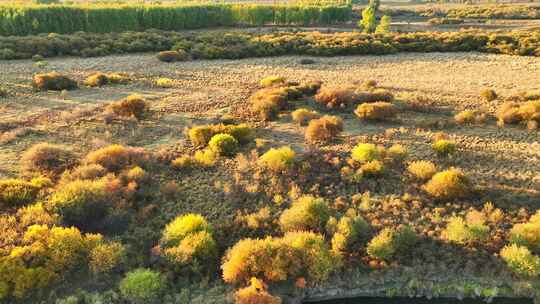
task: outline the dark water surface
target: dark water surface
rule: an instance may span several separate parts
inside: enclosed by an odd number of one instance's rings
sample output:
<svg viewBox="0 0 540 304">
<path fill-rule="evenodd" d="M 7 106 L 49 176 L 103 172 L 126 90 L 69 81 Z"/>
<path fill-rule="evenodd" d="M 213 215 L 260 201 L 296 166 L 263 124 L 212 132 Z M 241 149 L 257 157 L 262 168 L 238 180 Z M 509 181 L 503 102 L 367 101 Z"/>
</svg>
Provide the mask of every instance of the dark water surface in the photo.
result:
<svg viewBox="0 0 540 304">
<path fill-rule="evenodd" d="M 370 297 L 361 297 L 357 298 L 352 298 L 336 300 L 331 300 L 315 302 L 309 302 L 309 304 L 485 304 L 486 302 L 479 299 L 467 299 L 461 300 L 448 298 L 438 299 L 433 299 L 429 300 L 425 298 L 409 298 L 405 297 L 401 298 L 392 298 Z M 524 298 L 498 298 L 491 301 L 492 304 L 533 304 L 533 300 Z"/>
</svg>

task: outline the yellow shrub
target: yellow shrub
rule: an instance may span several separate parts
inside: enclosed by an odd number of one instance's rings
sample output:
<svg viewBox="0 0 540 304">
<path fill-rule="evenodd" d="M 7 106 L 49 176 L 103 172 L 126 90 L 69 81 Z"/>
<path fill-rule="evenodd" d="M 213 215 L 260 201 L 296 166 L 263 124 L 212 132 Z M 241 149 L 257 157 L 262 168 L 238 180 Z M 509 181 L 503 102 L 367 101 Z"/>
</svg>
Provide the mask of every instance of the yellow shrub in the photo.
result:
<svg viewBox="0 0 540 304">
<path fill-rule="evenodd" d="M 432 146 L 433 150 L 435 151 L 438 156 L 447 156 L 451 154 L 454 154 L 456 150 L 456 146 L 455 142 L 448 140 L 444 139 L 440 139 L 433 143 Z"/>
<path fill-rule="evenodd" d="M 517 224 L 514 225 L 510 232 L 510 238 L 512 242 L 521 245 L 525 246 L 537 252 L 540 252 L 540 211 L 537 211 L 535 215 L 532 216 L 528 222 Z"/>
<path fill-rule="evenodd" d="M 379 148 L 372 144 L 364 143 L 359 143 L 352 149 L 351 154 L 352 159 L 358 162 L 362 163 L 371 161 L 376 160 L 380 160 L 382 157 L 381 152 Z"/>
<path fill-rule="evenodd" d="M 324 199 L 311 196 L 303 196 L 293 201 L 291 208 L 285 210 L 281 215 L 279 219 L 280 226 L 283 231 L 304 231 L 311 230 L 322 231 L 329 218 L 330 211 L 327 203 Z"/>
<path fill-rule="evenodd" d="M 408 172 L 410 173 L 416 178 L 420 180 L 428 180 L 437 172 L 436 165 L 430 161 L 421 160 L 419 161 L 414 161 L 409 164 L 407 168 Z"/>
<path fill-rule="evenodd" d="M 36 198 L 40 189 L 40 188 L 36 186 L 30 182 L 19 179 L 5 179 L 0 181 L 0 206 L 5 208 L 9 208 L 22 206 L 33 202 Z"/>
<path fill-rule="evenodd" d="M 307 125 L 311 120 L 319 118 L 320 115 L 315 111 L 313 111 L 303 108 L 299 109 L 298 109 L 291 113 L 291 114 L 293 121 L 297 123 L 302 126 Z"/>
<path fill-rule="evenodd" d="M 174 82 L 172 79 L 168 78 L 158 78 L 155 82 L 156 86 L 157 86 L 161 88 L 170 88 L 174 86 Z"/>
<path fill-rule="evenodd" d="M 281 86 L 286 84 L 286 80 L 284 77 L 276 76 L 269 76 L 265 78 L 264 78 L 260 81 L 260 85 L 263 87 Z"/>
<path fill-rule="evenodd" d="M 128 147 L 120 145 L 111 145 L 91 152 L 85 157 L 84 162 L 87 164 L 96 164 L 101 166 L 112 172 L 117 172 L 128 167 L 139 166 L 143 166 L 149 162 L 150 157 L 146 151 L 142 148 Z"/>
<path fill-rule="evenodd" d="M 110 108 L 117 116 L 133 117 L 140 121 L 149 110 L 149 105 L 141 95 L 133 94 L 119 101 L 110 104 Z"/>
<path fill-rule="evenodd" d="M 537 277 L 540 273 L 540 257 L 533 255 L 526 247 L 513 244 L 504 247 L 500 253 L 501 258 L 505 261 L 510 269 L 517 274 L 521 276 L 530 277 Z"/>
<path fill-rule="evenodd" d="M 283 147 L 276 149 L 271 149 L 258 158 L 258 163 L 259 165 L 270 170 L 274 172 L 279 172 L 284 171 L 290 168 L 293 164 L 295 160 L 296 154 L 290 147 Z"/>
<path fill-rule="evenodd" d="M 89 266 L 91 271 L 96 274 L 107 273 L 113 269 L 120 264 L 125 257 L 125 251 L 124 247 L 121 243 L 115 242 L 99 244 L 93 248 L 90 252 L 89 261 Z"/>
<path fill-rule="evenodd" d="M 76 89 L 78 84 L 73 80 L 66 76 L 57 72 L 49 72 L 51 73 L 37 74 L 34 76 L 32 84 L 35 89 L 44 91 L 49 90 L 54 90 L 58 91 Z"/>
<path fill-rule="evenodd" d="M 391 103 L 385 102 L 375 102 L 373 103 L 363 103 L 358 106 L 354 112 L 358 118 L 365 120 L 385 120 L 395 118 L 397 114 L 397 110 L 396 106 Z"/>
<path fill-rule="evenodd" d="M 266 291 L 267 287 L 263 282 L 253 277 L 249 286 L 244 288 L 239 289 L 235 294 L 235 304 L 282 304 L 281 298 L 273 296 Z"/>
<path fill-rule="evenodd" d="M 435 198 L 443 200 L 450 200 L 463 197 L 469 193 L 471 189 L 469 188 L 471 187 L 470 182 L 468 178 L 461 170 L 452 168 L 448 170 L 437 173 L 432 177 L 428 183 L 424 185 L 424 190 L 428 193 Z"/>
</svg>

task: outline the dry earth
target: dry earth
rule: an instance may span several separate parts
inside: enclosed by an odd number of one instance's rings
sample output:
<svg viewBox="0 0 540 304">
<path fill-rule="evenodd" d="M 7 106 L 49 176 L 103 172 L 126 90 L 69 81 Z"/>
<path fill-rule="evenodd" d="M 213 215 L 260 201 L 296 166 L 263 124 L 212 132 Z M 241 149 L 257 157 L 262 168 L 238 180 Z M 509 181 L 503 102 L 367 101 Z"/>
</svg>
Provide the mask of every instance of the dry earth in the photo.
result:
<svg viewBox="0 0 540 304">
<path fill-rule="evenodd" d="M 487 197 L 516 204 L 540 202 L 540 133 L 519 127 L 498 128 L 493 121 L 481 126 L 459 126 L 437 127 L 437 121 L 449 121 L 452 113 L 465 109 L 484 109 L 492 113 L 502 101 L 486 102 L 479 98 L 479 91 L 488 88 L 494 89 L 501 97 L 524 91 L 540 91 L 540 58 L 480 54 L 476 53 L 431 53 L 426 54 L 403 54 L 383 56 L 363 56 L 316 58 L 316 65 L 299 65 L 299 57 L 286 57 L 232 60 L 198 61 L 168 64 L 157 61 L 153 54 L 144 54 L 83 59 L 79 58 L 52 58 L 45 70 L 54 70 L 68 74 L 81 81 L 94 71 L 128 73 L 133 80 L 127 85 L 106 86 L 102 88 L 81 88 L 65 95 L 55 92 L 33 92 L 30 83 L 33 74 L 42 71 L 29 60 L 0 62 L 0 82 L 10 90 L 10 97 L 0 99 L 0 155 L 0 176 L 13 176 L 17 170 L 17 162 L 21 152 L 34 143 L 46 141 L 71 145 L 74 150 L 83 153 L 96 146 L 108 142 L 145 146 L 154 149 L 184 146 L 183 129 L 191 124 L 208 122 L 227 112 L 236 113 L 246 107 L 249 95 L 257 88 L 259 79 L 271 75 L 281 75 L 291 80 L 304 81 L 320 79 L 327 85 L 348 85 L 374 78 L 382 87 L 392 90 L 402 101 L 417 95 L 431 102 L 434 110 L 426 113 L 408 111 L 401 113 L 399 120 L 391 123 L 368 124 L 359 122 L 350 114 L 339 114 L 346 118 L 344 138 L 330 149 L 347 150 L 357 141 L 366 139 L 383 144 L 400 143 L 409 148 L 412 159 L 435 159 L 430 147 L 431 139 L 436 131 L 443 131 L 459 144 L 459 152 L 453 159 L 436 161 L 447 166 L 458 166 L 469 172 L 479 187 L 487 190 Z M 153 116 L 141 122 L 125 121 L 104 124 L 95 113 L 106 104 L 132 93 L 146 95 L 152 104 Z M 306 148 L 303 139 L 303 129 L 291 122 L 286 114 L 278 121 L 264 125 L 258 136 L 271 140 L 275 144 L 290 144 L 301 149 Z M 156 88 L 153 83 L 159 76 L 175 79 L 175 87 L 167 89 Z M 309 101 L 302 101 L 303 105 L 313 106 Z"/>
</svg>

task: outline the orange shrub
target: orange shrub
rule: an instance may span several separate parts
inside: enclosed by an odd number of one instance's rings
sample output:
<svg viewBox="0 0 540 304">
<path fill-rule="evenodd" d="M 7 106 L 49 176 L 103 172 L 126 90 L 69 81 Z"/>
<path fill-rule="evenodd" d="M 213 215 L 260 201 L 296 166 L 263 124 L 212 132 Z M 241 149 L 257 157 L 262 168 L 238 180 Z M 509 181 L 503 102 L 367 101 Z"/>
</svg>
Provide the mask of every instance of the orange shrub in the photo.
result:
<svg viewBox="0 0 540 304">
<path fill-rule="evenodd" d="M 311 143 L 324 142 L 329 142 L 336 138 L 343 130 L 343 123 L 342 119 L 336 116 L 330 116 L 326 115 L 318 119 L 311 120 L 305 132 L 305 137 L 306 141 Z"/>
<path fill-rule="evenodd" d="M 76 163 L 76 157 L 74 153 L 63 146 L 45 143 L 41 143 L 33 146 L 22 154 L 20 163 L 22 173 L 28 175 L 42 175 L 54 177 L 71 167 Z"/>
<path fill-rule="evenodd" d="M 120 145 L 112 145 L 90 152 L 84 159 L 85 164 L 96 164 L 100 165 L 109 171 L 117 172 L 128 167 L 139 166 L 144 167 L 149 162 L 150 158 L 149 154 L 142 148 L 128 147 Z"/>
</svg>

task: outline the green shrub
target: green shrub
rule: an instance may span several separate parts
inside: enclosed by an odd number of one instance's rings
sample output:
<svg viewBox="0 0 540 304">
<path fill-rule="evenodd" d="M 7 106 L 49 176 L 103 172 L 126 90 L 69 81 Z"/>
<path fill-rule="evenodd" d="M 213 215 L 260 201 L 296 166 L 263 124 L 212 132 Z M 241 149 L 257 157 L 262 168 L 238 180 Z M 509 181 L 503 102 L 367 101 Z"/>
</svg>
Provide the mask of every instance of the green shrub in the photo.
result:
<svg viewBox="0 0 540 304">
<path fill-rule="evenodd" d="M 33 202 L 36 198 L 40 189 L 39 187 L 30 182 L 18 179 L 5 179 L 0 181 L 0 206 L 10 208 L 15 207 L 19 207 Z"/>
<path fill-rule="evenodd" d="M 235 154 L 238 149 L 238 141 L 232 136 L 228 134 L 215 134 L 211 139 L 208 144 L 209 149 L 215 153 L 220 155 L 231 156 Z"/>
<path fill-rule="evenodd" d="M 85 157 L 84 162 L 87 165 L 99 165 L 111 172 L 117 172 L 130 167 L 138 166 L 145 167 L 145 165 L 149 163 L 150 159 L 150 155 L 142 148 L 130 147 L 119 145 L 110 145 L 91 152 Z"/>
<path fill-rule="evenodd" d="M 201 215 L 193 214 L 186 214 L 188 215 L 179 216 L 166 226 L 161 241 L 165 257 L 172 263 L 176 265 L 183 265 L 194 262 L 202 265 L 206 264 L 217 255 L 217 247 L 212 234 L 212 228 Z"/>
<path fill-rule="evenodd" d="M 327 202 L 322 198 L 318 198 L 311 196 L 303 196 L 293 201 L 291 208 L 285 210 L 281 215 L 279 219 L 279 223 L 282 231 L 305 231 L 310 230 L 319 231 L 323 231 L 325 225 L 329 218 L 330 211 Z"/>
<path fill-rule="evenodd" d="M 264 239 L 243 239 L 236 243 L 227 253 L 222 264 L 223 280 L 228 283 L 237 283 L 246 282 L 253 277 L 261 278 L 269 282 L 278 282 L 303 277 L 313 282 L 321 282 L 327 279 L 329 275 L 339 267 L 339 261 L 330 251 L 324 239 L 321 235 L 310 232 L 300 231 L 302 232 L 288 232 L 281 238 L 268 237 Z"/>
<path fill-rule="evenodd" d="M 409 164 L 407 168 L 407 171 L 414 177 L 419 180 L 426 180 L 431 179 L 431 178 L 437 171 L 436 165 L 433 162 L 429 161 L 422 160 L 418 161 L 414 161 Z"/>
<path fill-rule="evenodd" d="M 537 277 L 540 273 L 540 257 L 532 254 L 526 247 L 514 244 L 505 246 L 501 251 L 500 255 L 502 259 L 506 262 L 508 266 L 512 271 L 518 275 L 528 277 Z"/>
<path fill-rule="evenodd" d="M 284 77 L 276 76 L 271 76 L 263 78 L 260 82 L 261 87 L 265 87 L 282 86 L 286 84 L 286 80 Z"/>
<path fill-rule="evenodd" d="M 364 143 L 359 143 L 352 149 L 351 154 L 352 159 L 358 162 L 363 163 L 376 160 L 380 160 L 382 157 L 381 152 L 379 148 L 372 144 Z"/>
<path fill-rule="evenodd" d="M 285 171 L 291 168 L 295 161 L 296 153 L 289 147 L 280 147 L 282 148 L 275 149 L 273 148 L 269 150 L 261 156 L 259 157 L 258 162 L 259 165 L 271 171 L 276 172 L 280 172 Z"/>
<path fill-rule="evenodd" d="M 74 153 L 63 146 L 45 143 L 41 143 L 33 146 L 22 154 L 20 162 L 21 172 L 26 175 L 36 176 L 45 175 L 43 176 L 55 177 L 71 167 L 76 163 L 76 157 Z"/>
<path fill-rule="evenodd" d="M 311 120 L 318 119 L 320 116 L 318 112 L 309 110 L 304 108 L 300 108 L 302 109 L 298 109 L 291 113 L 291 114 L 293 121 L 302 126 L 304 126 L 308 124 Z"/>
<path fill-rule="evenodd" d="M 517 224 L 513 226 L 510 232 L 510 238 L 511 242 L 520 245 L 525 246 L 536 252 L 540 252 L 540 211 L 537 211 L 529 220 L 528 222 Z"/>
<path fill-rule="evenodd" d="M 119 101 L 110 104 L 110 108 L 115 114 L 119 116 L 132 117 L 136 118 L 137 120 L 141 120 L 149 111 L 149 105 L 141 95 L 133 94 Z"/>
<path fill-rule="evenodd" d="M 372 103 L 363 103 L 358 106 L 354 112 L 358 118 L 365 120 L 374 120 L 378 121 L 391 119 L 396 117 L 397 113 L 397 109 L 395 105 L 387 102 L 376 102 Z"/>
<path fill-rule="evenodd" d="M 469 179 L 461 170 L 452 168 L 451 169 L 437 173 L 424 185 L 423 189 L 434 198 L 442 200 L 451 200 L 464 197 L 471 191 L 471 185 Z"/>
<path fill-rule="evenodd" d="M 305 138 L 307 142 L 312 143 L 326 143 L 331 141 L 335 139 L 343 130 L 343 122 L 341 118 L 337 116 L 332 116 L 326 115 L 318 119 L 314 119 L 310 121 L 306 129 L 305 134 Z"/>
<path fill-rule="evenodd" d="M 366 251 L 370 257 L 385 260 L 392 258 L 396 251 L 395 245 L 394 243 L 395 231 L 389 228 L 386 228 L 381 231 L 369 242 L 367 246 Z"/>
<path fill-rule="evenodd" d="M 343 216 L 336 225 L 334 234 L 331 241 L 332 251 L 338 253 L 342 253 L 346 251 L 351 248 L 351 246 L 361 238 L 367 236 L 369 229 L 369 225 L 362 217 L 358 216 L 350 217 L 352 216 Z"/>
<path fill-rule="evenodd" d="M 136 304 L 157 303 L 165 289 L 166 283 L 160 273 L 149 269 L 137 269 L 127 273 L 120 283 L 119 288 L 120 292 L 124 298 L 132 303 Z"/>
<path fill-rule="evenodd" d="M 455 153 L 456 149 L 456 146 L 455 142 L 443 139 L 440 139 L 433 143 L 432 146 L 433 150 L 435 151 L 438 156 L 444 157 Z"/>
<path fill-rule="evenodd" d="M 108 208 L 111 207 L 111 194 L 108 192 L 105 181 L 99 180 L 94 181 L 86 180 L 75 180 L 64 185 L 52 194 L 46 203 L 48 209 L 61 215 L 63 222 L 69 225 L 74 225 L 81 228 L 86 228 L 105 216 Z"/>
<path fill-rule="evenodd" d="M 32 84 L 35 89 L 43 91 L 50 90 L 54 90 L 59 91 L 77 89 L 77 83 L 73 80 L 68 77 L 57 72 L 49 72 L 51 73 L 37 74 L 34 76 Z"/>
</svg>

